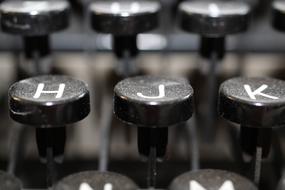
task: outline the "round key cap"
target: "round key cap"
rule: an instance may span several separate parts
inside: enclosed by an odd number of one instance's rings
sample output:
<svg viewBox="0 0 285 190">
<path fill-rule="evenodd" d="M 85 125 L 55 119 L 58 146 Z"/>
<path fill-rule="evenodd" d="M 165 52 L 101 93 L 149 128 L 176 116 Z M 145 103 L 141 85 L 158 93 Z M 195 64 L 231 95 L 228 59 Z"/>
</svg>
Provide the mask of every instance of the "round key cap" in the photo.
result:
<svg viewBox="0 0 285 190">
<path fill-rule="evenodd" d="M 20 180 L 13 176 L 4 172 L 5 171 L 0 171 L 0 189 L 3 190 L 20 190 L 22 189 L 22 185 L 20 181 Z"/>
<path fill-rule="evenodd" d="M 123 121 L 132 124 L 150 127 L 165 127 L 188 120 L 192 115 L 193 109 L 192 104 L 193 94 L 193 90 L 189 83 L 185 79 L 153 76 L 140 76 L 138 77 L 128 78 L 118 83 L 114 89 L 114 111 L 117 117 Z"/>
<path fill-rule="evenodd" d="M 229 34 L 233 34 L 245 31 L 247 29 L 248 25 L 250 9 L 249 5 L 243 2 L 237 1 L 188 1 L 181 3 L 179 7 L 181 15 L 180 24 L 183 29 L 188 32 L 201 34 L 202 36 L 215 37 L 225 36 Z"/>
<path fill-rule="evenodd" d="M 46 35 L 53 32 L 59 31 L 64 29 L 68 27 L 69 21 L 69 16 L 70 8 L 68 2 L 63 0 L 57 1 L 9 1 L 2 3 L 0 8 L 1 20 L 1 26 L 3 31 L 7 33 L 14 34 L 29 36 L 33 36 Z"/>
<path fill-rule="evenodd" d="M 174 179 L 169 188 L 171 190 L 257 190 L 257 188 L 252 182 L 245 178 L 237 174 L 231 172 L 219 170 L 208 169 L 204 169 L 204 170 L 193 171 L 191 172 L 185 173 L 181 175 Z"/>
<path fill-rule="evenodd" d="M 29 78 L 18 82 L 11 86 L 9 90 L 9 94 L 10 116 L 16 121 L 24 124 L 37 125 L 63 125 L 79 121 L 80 120 L 87 116 L 90 111 L 89 98 L 89 92 L 85 83 L 67 76 L 51 75 L 45 75 L 37 77 Z"/>
<path fill-rule="evenodd" d="M 104 33 L 108 33 L 116 35 L 134 35 L 140 33 L 146 32 L 151 30 L 158 26 L 160 6 L 159 2 L 149 1 L 100 1 L 92 3 L 91 8 L 91 22 L 93 29 L 99 32 Z"/>
<path fill-rule="evenodd" d="M 280 0 L 276 0 L 278 1 L 274 1 L 272 5 L 272 15 L 273 13 L 272 20 L 272 24 L 274 28 L 281 31 L 285 31 L 285 23 L 283 22 L 285 18 L 285 2 Z"/>
<path fill-rule="evenodd" d="M 226 81 L 220 86 L 219 109 L 220 115 L 226 119 L 240 124 L 244 124 L 248 127 L 261 128 L 270 128 L 283 126 L 285 123 L 285 111 L 284 113 L 285 105 L 285 82 L 280 80 L 269 78 L 251 78 L 241 77 L 239 78 L 234 78 Z"/>
<path fill-rule="evenodd" d="M 57 190 L 87 190 L 91 189 L 98 190 L 137 190 L 138 188 L 136 184 L 130 179 L 127 177 L 120 174 L 115 173 L 111 172 L 85 171 L 87 172 L 82 172 L 70 175 L 61 180 L 55 187 L 54 189 Z"/>
</svg>

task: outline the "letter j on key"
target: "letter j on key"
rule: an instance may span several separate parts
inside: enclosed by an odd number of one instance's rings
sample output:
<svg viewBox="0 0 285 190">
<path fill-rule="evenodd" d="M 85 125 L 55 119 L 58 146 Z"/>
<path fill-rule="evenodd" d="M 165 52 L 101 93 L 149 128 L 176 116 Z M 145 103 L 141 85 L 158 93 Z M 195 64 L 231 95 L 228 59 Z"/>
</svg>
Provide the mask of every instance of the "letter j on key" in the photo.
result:
<svg viewBox="0 0 285 190">
<path fill-rule="evenodd" d="M 144 95 L 140 92 L 137 93 L 137 96 L 148 99 L 156 99 L 165 97 L 165 86 L 162 84 L 161 84 L 158 86 L 159 94 L 158 96 L 148 96 Z"/>
</svg>

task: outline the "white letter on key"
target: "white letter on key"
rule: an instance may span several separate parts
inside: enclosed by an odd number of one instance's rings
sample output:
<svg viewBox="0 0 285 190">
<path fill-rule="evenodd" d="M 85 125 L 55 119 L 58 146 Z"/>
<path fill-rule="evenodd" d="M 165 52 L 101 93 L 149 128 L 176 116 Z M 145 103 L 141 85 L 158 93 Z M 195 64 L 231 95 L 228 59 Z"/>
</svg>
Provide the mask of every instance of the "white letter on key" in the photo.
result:
<svg viewBox="0 0 285 190">
<path fill-rule="evenodd" d="M 191 181 L 190 182 L 190 190 L 207 190 L 202 186 L 197 182 L 198 181 L 193 180 Z"/>
<path fill-rule="evenodd" d="M 95 190 L 87 183 L 83 182 L 83 184 L 82 182 L 79 188 L 79 190 Z M 110 183 L 108 183 L 104 185 L 104 190 L 112 190 L 113 188 L 112 184 Z"/>
<path fill-rule="evenodd" d="M 84 182 L 80 184 L 79 190 L 93 190 L 93 188 L 91 188 L 89 184 Z"/>
<path fill-rule="evenodd" d="M 200 184 L 197 181 L 193 180 L 191 181 L 190 182 L 190 190 L 208 190 L 206 189 Z M 225 181 L 221 187 L 220 186 L 219 190 L 235 190 L 234 187 L 233 183 L 231 181 L 227 180 L 228 181 Z"/>
<path fill-rule="evenodd" d="M 113 188 L 112 184 L 110 183 L 108 183 L 104 185 L 104 190 L 112 190 Z"/>
<path fill-rule="evenodd" d="M 65 86 L 65 84 L 61 83 L 59 86 L 59 87 L 58 91 L 46 91 L 42 90 L 44 89 L 44 83 L 42 83 L 38 84 L 38 86 L 36 92 L 33 97 L 34 98 L 36 99 L 40 97 L 42 93 L 56 93 L 55 99 L 56 98 L 61 98 L 63 94 Z"/>
<path fill-rule="evenodd" d="M 256 99 L 256 97 L 254 96 L 258 95 L 266 97 L 272 99 L 280 99 L 277 97 L 273 96 L 266 94 L 262 93 L 262 91 L 266 89 L 268 86 L 264 84 L 254 91 L 252 91 L 250 86 L 247 83 L 246 85 L 245 83 L 244 88 L 251 99 Z"/>
<path fill-rule="evenodd" d="M 235 190 L 234 187 L 233 183 L 230 181 L 228 180 L 224 182 L 222 186 L 221 186 L 219 190 Z"/>
<path fill-rule="evenodd" d="M 158 88 L 159 90 L 159 95 L 157 96 L 146 96 L 139 92 L 138 94 L 137 92 L 137 96 L 148 99 L 154 99 L 161 98 L 165 97 L 165 86 L 161 84 L 161 86 L 160 84 Z"/>
</svg>

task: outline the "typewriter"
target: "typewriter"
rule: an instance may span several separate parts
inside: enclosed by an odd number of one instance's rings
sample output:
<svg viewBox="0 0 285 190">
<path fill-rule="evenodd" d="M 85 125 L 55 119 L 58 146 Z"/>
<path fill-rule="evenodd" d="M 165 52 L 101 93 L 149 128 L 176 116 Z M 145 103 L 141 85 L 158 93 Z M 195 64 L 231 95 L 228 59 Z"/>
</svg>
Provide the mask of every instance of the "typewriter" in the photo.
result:
<svg viewBox="0 0 285 190">
<path fill-rule="evenodd" d="M 285 190 L 285 139 L 284 135 L 285 117 L 285 1 L 280 0 L 135 0 L 7 0 L 0 3 L 0 79 L 0 190 L 34 190 L 39 189 L 66 190 L 202 190 Z"/>
</svg>

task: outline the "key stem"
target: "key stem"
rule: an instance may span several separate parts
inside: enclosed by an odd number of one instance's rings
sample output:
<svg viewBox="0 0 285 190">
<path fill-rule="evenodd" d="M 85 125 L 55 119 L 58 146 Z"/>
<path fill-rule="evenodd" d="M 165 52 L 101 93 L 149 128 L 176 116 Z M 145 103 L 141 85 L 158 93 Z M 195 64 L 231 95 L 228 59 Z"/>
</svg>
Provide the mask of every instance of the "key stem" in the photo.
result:
<svg viewBox="0 0 285 190">
<path fill-rule="evenodd" d="M 156 184 L 157 170 L 157 164 L 156 160 L 157 158 L 156 153 L 156 149 L 155 147 L 151 147 L 150 150 L 150 152 L 148 160 L 148 170 L 147 181 L 148 187 L 153 188 L 155 188 Z"/>
<path fill-rule="evenodd" d="M 47 156 L 46 160 L 47 158 L 46 168 L 47 168 L 46 172 L 47 176 L 46 177 L 47 183 L 47 187 L 50 188 L 51 188 L 56 181 L 56 167 L 53 154 L 53 150 L 52 147 L 48 147 L 46 151 L 47 151 Z"/>
<path fill-rule="evenodd" d="M 257 186 L 259 185 L 261 173 L 262 163 L 262 147 L 256 147 L 255 161 L 254 166 L 254 181 Z"/>
</svg>

